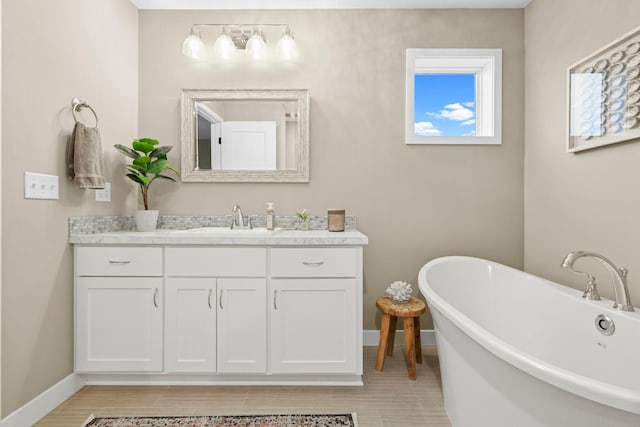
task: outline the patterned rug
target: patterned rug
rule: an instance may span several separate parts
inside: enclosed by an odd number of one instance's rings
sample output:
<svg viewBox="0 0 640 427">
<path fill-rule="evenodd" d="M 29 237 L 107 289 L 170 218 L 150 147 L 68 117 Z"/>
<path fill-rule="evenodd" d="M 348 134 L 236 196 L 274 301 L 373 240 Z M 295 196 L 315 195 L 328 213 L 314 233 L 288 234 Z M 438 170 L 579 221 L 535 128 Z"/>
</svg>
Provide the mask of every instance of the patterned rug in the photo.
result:
<svg viewBox="0 0 640 427">
<path fill-rule="evenodd" d="M 191 416 L 169 417 L 135 417 L 95 418 L 91 417 L 82 427 L 229 427 L 233 426 L 248 427 L 335 427 L 340 426 L 357 427 L 356 413 L 351 414 L 306 414 L 242 416 Z"/>
</svg>

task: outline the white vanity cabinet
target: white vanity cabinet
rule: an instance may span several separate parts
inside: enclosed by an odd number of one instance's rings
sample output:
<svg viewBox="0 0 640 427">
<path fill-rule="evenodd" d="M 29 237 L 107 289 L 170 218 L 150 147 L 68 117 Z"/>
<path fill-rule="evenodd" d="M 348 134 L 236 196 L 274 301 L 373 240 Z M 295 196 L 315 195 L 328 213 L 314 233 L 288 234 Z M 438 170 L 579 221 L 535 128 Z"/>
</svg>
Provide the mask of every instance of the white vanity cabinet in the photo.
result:
<svg viewBox="0 0 640 427">
<path fill-rule="evenodd" d="M 178 277 L 170 277 L 165 280 L 165 370 L 171 373 L 176 372 L 187 373 L 209 373 L 216 372 L 216 321 L 217 317 L 216 304 L 216 279 L 212 278 Z"/>
<path fill-rule="evenodd" d="M 266 326 L 267 248 L 221 247 L 167 247 L 165 257 L 168 290 L 167 301 L 166 341 L 167 372 L 265 373 L 267 364 L 266 345 Z"/>
<path fill-rule="evenodd" d="M 75 371 L 87 375 L 89 384 L 339 384 L 362 385 L 362 246 L 367 243 L 367 237 L 357 232 L 331 233 L 324 231 L 303 232 L 286 230 L 267 237 L 219 237 L 161 231 L 153 233 L 105 234 L 75 238 Z"/>
<path fill-rule="evenodd" d="M 217 336 L 218 342 L 218 373 L 266 373 L 267 367 L 267 350 L 266 279 L 252 279 L 220 278 L 218 282 L 219 295 Z"/>
<path fill-rule="evenodd" d="M 76 247 L 75 305 L 76 309 L 76 345 L 75 372 L 159 372 L 163 370 L 163 312 L 162 307 L 163 291 L 162 248 L 156 247 L 119 248 L 115 247 Z"/>
<path fill-rule="evenodd" d="M 272 248 L 271 253 L 271 342 L 270 353 L 271 369 L 273 373 L 301 374 L 318 373 L 361 373 L 362 345 L 359 303 L 361 304 L 358 276 L 362 266 L 359 248 Z"/>
</svg>

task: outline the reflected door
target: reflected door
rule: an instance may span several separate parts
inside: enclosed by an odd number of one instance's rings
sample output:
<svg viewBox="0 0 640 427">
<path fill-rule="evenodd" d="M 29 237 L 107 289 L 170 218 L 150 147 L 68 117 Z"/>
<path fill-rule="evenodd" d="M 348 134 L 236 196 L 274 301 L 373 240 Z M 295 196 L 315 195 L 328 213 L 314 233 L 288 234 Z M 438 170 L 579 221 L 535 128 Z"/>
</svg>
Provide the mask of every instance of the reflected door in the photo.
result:
<svg viewBox="0 0 640 427">
<path fill-rule="evenodd" d="M 213 152 L 214 158 L 212 163 L 217 168 L 224 170 L 276 170 L 276 123 L 272 121 L 229 121 L 221 123 L 219 144 Z M 212 128 L 212 133 L 218 131 Z"/>
</svg>

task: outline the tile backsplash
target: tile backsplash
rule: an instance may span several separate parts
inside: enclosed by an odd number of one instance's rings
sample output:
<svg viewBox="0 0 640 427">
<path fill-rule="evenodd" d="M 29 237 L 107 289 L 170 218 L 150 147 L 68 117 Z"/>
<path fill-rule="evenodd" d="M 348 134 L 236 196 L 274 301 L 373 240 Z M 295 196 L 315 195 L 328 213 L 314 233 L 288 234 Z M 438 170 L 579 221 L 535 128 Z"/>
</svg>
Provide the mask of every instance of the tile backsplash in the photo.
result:
<svg viewBox="0 0 640 427">
<path fill-rule="evenodd" d="M 124 231 L 134 231 L 136 227 L 134 215 L 108 215 L 106 216 L 75 216 L 69 217 L 69 235 L 91 234 Z M 171 229 L 176 230 L 203 227 L 229 227 L 234 217 L 231 213 L 222 215 L 160 215 L 158 221 L 158 229 Z M 287 229 L 298 229 L 300 220 L 294 215 L 276 215 L 276 227 Z M 327 215 L 311 215 L 309 219 L 309 230 L 327 230 Z M 263 228 L 266 226 L 266 215 L 249 215 L 253 227 Z M 345 230 L 356 230 L 356 216 L 345 216 Z"/>
</svg>

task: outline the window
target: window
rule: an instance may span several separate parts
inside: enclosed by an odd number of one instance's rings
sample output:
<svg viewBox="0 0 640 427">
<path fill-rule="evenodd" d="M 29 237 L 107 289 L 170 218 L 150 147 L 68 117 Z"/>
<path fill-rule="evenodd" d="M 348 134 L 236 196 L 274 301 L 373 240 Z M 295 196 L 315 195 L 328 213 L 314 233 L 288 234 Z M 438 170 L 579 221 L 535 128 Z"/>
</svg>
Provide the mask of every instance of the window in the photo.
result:
<svg viewBox="0 0 640 427">
<path fill-rule="evenodd" d="M 501 144 L 501 49 L 407 49 L 406 60 L 406 144 Z"/>
</svg>

